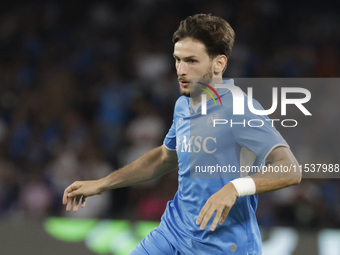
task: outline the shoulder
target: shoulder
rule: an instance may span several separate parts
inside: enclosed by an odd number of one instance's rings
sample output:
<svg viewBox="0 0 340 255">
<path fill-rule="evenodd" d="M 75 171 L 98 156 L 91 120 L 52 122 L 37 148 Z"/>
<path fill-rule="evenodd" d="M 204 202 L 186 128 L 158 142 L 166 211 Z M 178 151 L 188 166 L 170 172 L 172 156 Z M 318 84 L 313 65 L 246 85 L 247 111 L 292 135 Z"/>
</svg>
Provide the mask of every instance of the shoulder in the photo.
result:
<svg viewBox="0 0 340 255">
<path fill-rule="evenodd" d="M 249 112 L 249 105 L 253 106 L 256 110 L 263 110 L 263 108 L 261 104 L 253 97 L 251 96 L 250 98 L 248 95 L 243 89 L 239 87 L 234 85 L 233 87 L 229 88 L 229 90 L 226 94 L 225 92 L 224 100 L 226 103 L 227 104 L 233 104 L 234 106 L 234 100 L 239 100 L 241 101 L 237 101 L 244 107 L 246 112 Z"/>
<path fill-rule="evenodd" d="M 189 108 L 189 98 L 185 96 L 182 96 L 178 98 L 175 104 L 175 107 L 174 112 L 176 113 L 187 112 Z"/>
<path fill-rule="evenodd" d="M 180 96 L 177 100 L 175 104 L 175 107 L 178 106 L 176 107 L 180 106 L 185 105 L 187 106 L 189 102 L 189 98 L 185 96 L 181 95 L 183 96 Z"/>
</svg>

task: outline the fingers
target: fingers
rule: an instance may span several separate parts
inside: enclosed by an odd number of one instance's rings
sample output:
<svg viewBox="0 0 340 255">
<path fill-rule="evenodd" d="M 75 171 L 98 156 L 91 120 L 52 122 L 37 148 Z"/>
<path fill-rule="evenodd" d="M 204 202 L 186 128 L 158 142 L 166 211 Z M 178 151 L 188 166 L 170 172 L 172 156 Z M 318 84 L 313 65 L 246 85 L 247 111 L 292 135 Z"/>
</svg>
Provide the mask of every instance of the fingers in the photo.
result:
<svg viewBox="0 0 340 255">
<path fill-rule="evenodd" d="M 82 197 L 81 208 L 84 208 L 86 204 L 87 197 L 84 196 Z"/>
<path fill-rule="evenodd" d="M 73 208 L 73 212 L 76 212 L 77 211 L 79 207 L 79 203 L 81 198 L 82 197 L 78 195 L 78 196 L 75 197 L 74 205 Z"/>
<path fill-rule="evenodd" d="M 68 196 L 67 201 L 66 211 L 70 211 L 71 210 L 74 198 L 69 197 Z"/>
<path fill-rule="evenodd" d="M 214 231 L 215 230 L 218 223 L 221 217 L 222 211 L 223 211 L 223 207 L 219 207 L 216 212 L 216 214 L 212 224 L 210 228 L 211 231 Z"/>
<path fill-rule="evenodd" d="M 201 230 L 204 230 L 212 215 L 215 210 L 208 210 L 208 211 L 205 215 L 201 224 L 200 227 Z"/>
<path fill-rule="evenodd" d="M 207 202 L 203 207 L 200 212 L 198 218 L 197 216 L 196 224 L 199 225 L 201 230 L 204 230 L 212 216 L 213 216 L 214 212 L 216 212 L 214 219 L 211 225 L 210 230 L 213 231 L 215 230 L 218 224 L 218 222 L 221 226 L 226 219 L 228 215 L 231 208 L 231 207 L 221 204 L 217 203 L 213 203 L 208 201 Z"/>
<path fill-rule="evenodd" d="M 196 220 L 196 224 L 199 225 L 200 223 L 200 230 L 204 230 L 212 216 L 216 212 L 214 219 L 209 230 L 214 231 L 216 228 L 218 223 L 223 224 L 229 213 L 237 198 L 236 192 L 231 192 L 230 187 L 234 187 L 227 184 L 221 189 L 210 197 L 205 204 L 201 210 Z"/>
<path fill-rule="evenodd" d="M 100 181 L 76 181 L 65 189 L 63 196 L 62 203 L 67 206 L 66 207 L 66 211 L 70 211 L 72 208 L 72 204 L 73 206 L 73 211 L 76 212 L 79 208 L 79 204 L 81 208 L 85 208 L 86 201 L 88 196 L 92 196 L 97 194 L 101 194 L 105 191 L 100 187 Z"/>
<path fill-rule="evenodd" d="M 84 208 L 86 204 L 87 198 L 88 197 L 80 196 L 81 195 L 74 197 L 68 197 L 67 202 L 66 211 L 71 211 L 73 205 L 73 212 L 77 212 L 77 211 L 79 207 L 79 203 L 81 199 L 81 208 Z M 72 204 L 74 203 L 74 205 Z"/>
<path fill-rule="evenodd" d="M 81 184 L 77 182 L 74 182 L 74 183 L 67 187 L 64 192 L 63 197 L 63 201 L 62 201 L 64 205 L 68 203 L 68 197 L 72 197 L 77 194 L 73 194 L 74 192 L 72 194 L 72 191 L 74 191 L 80 188 L 81 186 Z"/>
<path fill-rule="evenodd" d="M 65 206 L 66 203 L 66 211 L 70 211 L 72 208 L 73 203 L 74 201 L 74 206 L 73 210 L 76 211 L 78 210 L 79 203 L 81 196 L 80 194 L 80 196 L 77 194 L 81 185 L 79 182 L 74 182 L 74 183 L 67 187 L 64 192 L 63 197 L 63 201 L 62 201 Z"/>
<path fill-rule="evenodd" d="M 227 210 L 225 209 L 220 220 L 219 224 L 222 225 L 226 219 L 228 215 L 230 210 Z"/>
<path fill-rule="evenodd" d="M 201 210 L 197 218 L 196 223 L 198 225 L 200 224 L 203 218 L 207 212 L 210 206 L 210 204 L 206 203 Z"/>
<path fill-rule="evenodd" d="M 201 221 L 200 229 L 203 230 L 204 230 L 207 224 L 212 216 L 214 212 L 215 211 L 216 211 L 215 207 L 211 206 L 211 204 L 210 203 L 206 203 L 206 204 L 202 209 L 197 220 L 197 221 L 199 225 Z"/>
<path fill-rule="evenodd" d="M 63 196 L 63 203 L 64 205 L 67 204 L 68 200 L 68 195 L 73 189 L 71 184 L 70 186 L 65 189 Z"/>
<path fill-rule="evenodd" d="M 223 207 L 221 206 L 217 208 L 212 206 L 211 206 L 207 212 L 204 216 L 204 218 L 201 224 L 200 229 L 203 230 L 205 229 L 208 223 L 215 211 L 216 211 L 215 217 L 210 229 L 212 231 L 214 231 L 215 230 L 222 213 L 223 209 Z"/>
</svg>

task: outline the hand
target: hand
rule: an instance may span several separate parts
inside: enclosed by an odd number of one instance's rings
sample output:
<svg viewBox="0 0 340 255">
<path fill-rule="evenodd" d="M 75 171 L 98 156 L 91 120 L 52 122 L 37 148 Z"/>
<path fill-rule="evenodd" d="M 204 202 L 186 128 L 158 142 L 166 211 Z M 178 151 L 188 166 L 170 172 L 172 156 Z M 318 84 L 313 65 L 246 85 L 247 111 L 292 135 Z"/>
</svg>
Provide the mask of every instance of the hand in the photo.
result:
<svg viewBox="0 0 340 255">
<path fill-rule="evenodd" d="M 211 196 L 207 201 L 201 210 L 196 221 L 196 225 L 200 225 L 200 230 L 204 230 L 207 224 L 215 211 L 216 211 L 216 215 L 210 228 L 211 231 L 214 231 L 219 221 L 220 225 L 222 225 L 228 215 L 230 210 L 238 197 L 238 193 L 233 184 L 229 183 L 220 190 Z M 221 217 L 222 214 L 222 219 Z"/>
<path fill-rule="evenodd" d="M 81 207 L 84 208 L 85 206 L 87 197 L 99 194 L 101 194 L 105 191 L 102 187 L 102 180 L 96 180 L 94 181 L 77 181 L 73 183 L 65 189 L 63 197 L 63 204 L 66 205 L 67 203 L 66 210 L 66 211 L 70 211 L 72 207 L 73 201 L 74 203 L 73 210 L 75 213 L 78 209 L 80 200 L 82 200 L 81 203 Z"/>
</svg>

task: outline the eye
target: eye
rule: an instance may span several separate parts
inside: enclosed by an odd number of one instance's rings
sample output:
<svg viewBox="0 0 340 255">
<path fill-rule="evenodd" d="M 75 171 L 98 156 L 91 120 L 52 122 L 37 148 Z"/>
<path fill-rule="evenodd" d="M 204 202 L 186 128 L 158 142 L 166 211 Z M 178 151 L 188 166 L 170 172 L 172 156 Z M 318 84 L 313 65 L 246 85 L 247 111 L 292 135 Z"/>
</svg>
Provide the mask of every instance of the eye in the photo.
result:
<svg viewBox="0 0 340 255">
<path fill-rule="evenodd" d="M 197 61 L 192 59 L 188 61 L 190 62 L 188 63 L 192 63 L 191 64 L 198 62 Z"/>
</svg>

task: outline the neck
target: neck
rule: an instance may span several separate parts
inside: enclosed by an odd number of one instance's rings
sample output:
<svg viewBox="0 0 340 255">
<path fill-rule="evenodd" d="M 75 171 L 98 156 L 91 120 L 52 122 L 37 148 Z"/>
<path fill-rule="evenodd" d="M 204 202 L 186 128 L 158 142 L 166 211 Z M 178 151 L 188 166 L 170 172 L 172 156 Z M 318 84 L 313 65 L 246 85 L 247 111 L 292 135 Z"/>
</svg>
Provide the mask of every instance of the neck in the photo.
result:
<svg viewBox="0 0 340 255">
<path fill-rule="evenodd" d="M 206 90 L 207 91 L 202 91 L 198 94 L 194 96 L 190 96 L 190 103 L 193 107 L 198 108 L 198 107 L 201 103 L 201 94 L 206 94 L 207 96 L 207 101 L 213 98 L 208 94 L 211 93 L 210 94 L 214 95 L 215 93 L 207 86 L 203 88 Z M 222 84 L 223 82 L 223 81 L 222 77 L 214 77 L 214 78 L 210 80 L 208 85 L 212 87 L 213 89 L 215 86 L 215 84 Z M 202 82 L 204 83 L 204 78 Z M 216 91 L 219 89 L 215 89 Z M 208 91 L 210 93 L 205 92 Z"/>
</svg>

